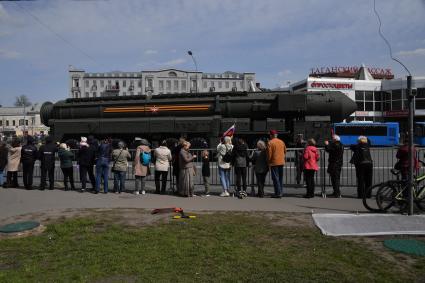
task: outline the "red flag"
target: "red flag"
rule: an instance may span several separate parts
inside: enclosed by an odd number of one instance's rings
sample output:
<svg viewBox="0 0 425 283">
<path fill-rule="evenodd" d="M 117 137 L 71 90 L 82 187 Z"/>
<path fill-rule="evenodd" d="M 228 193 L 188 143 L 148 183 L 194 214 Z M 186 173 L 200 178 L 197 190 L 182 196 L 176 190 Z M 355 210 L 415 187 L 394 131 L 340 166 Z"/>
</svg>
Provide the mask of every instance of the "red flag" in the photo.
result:
<svg viewBox="0 0 425 283">
<path fill-rule="evenodd" d="M 235 131 L 235 124 L 233 124 L 230 128 L 223 133 L 223 137 L 227 136 L 231 136 L 229 137 L 233 136 L 233 135 Z"/>
</svg>

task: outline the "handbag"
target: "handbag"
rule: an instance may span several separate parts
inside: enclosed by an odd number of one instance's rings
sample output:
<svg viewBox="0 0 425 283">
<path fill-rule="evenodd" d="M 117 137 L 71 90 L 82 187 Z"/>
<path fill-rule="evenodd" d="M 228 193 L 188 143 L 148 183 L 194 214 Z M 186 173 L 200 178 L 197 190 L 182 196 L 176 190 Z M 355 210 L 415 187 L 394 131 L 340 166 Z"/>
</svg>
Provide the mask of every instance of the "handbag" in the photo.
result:
<svg viewBox="0 0 425 283">
<path fill-rule="evenodd" d="M 115 165 L 123 150 L 122 148 L 119 154 L 116 159 L 115 159 L 112 167 L 111 172 L 115 173 L 116 172 L 120 172 L 118 170 L 114 169 Z"/>
</svg>

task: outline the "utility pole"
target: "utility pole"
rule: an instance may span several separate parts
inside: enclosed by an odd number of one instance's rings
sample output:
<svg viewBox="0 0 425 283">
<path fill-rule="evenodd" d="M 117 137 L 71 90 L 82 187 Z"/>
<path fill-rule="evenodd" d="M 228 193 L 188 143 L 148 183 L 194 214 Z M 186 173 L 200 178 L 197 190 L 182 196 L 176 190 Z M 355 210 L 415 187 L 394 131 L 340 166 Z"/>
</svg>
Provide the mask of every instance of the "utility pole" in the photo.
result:
<svg viewBox="0 0 425 283">
<path fill-rule="evenodd" d="M 409 146 L 408 155 L 409 163 L 408 180 L 408 184 L 409 188 L 408 193 L 408 215 L 413 215 L 413 189 L 414 191 L 413 182 L 414 182 L 413 177 L 413 173 L 415 166 L 414 162 L 415 158 L 414 143 L 414 126 L 415 104 L 415 98 L 412 92 L 412 76 L 408 74 L 407 79 L 407 90 L 409 110 L 409 117 L 408 121 L 409 127 L 409 137 L 408 142 L 409 140 L 408 148 Z"/>
<path fill-rule="evenodd" d="M 188 50 L 190 51 L 187 52 L 189 56 L 191 56 L 192 59 L 194 63 L 196 72 L 196 81 L 195 90 L 197 94 L 198 92 L 198 87 L 197 83 L 198 79 L 198 68 L 197 63 L 193 55 L 192 51 Z"/>
</svg>

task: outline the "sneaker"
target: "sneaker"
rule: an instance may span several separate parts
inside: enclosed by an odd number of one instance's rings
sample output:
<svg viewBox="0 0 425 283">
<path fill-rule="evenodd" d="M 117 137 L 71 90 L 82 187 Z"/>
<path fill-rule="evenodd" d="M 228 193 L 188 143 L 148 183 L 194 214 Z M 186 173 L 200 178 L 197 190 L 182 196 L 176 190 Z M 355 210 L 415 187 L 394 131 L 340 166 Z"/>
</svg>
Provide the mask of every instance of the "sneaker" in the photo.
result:
<svg viewBox="0 0 425 283">
<path fill-rule="evenodd" d="M 139 191 L 136 191 L 132 194 L 139 195 Z"/>
<path fill-rule="evenodd" d="M 145 190 L 142 190 L 141 194 L 144 195 L 146 194 Z"/>
<path fill-rule="evenodd" d="M 228 197 L 231 195 L 226 191 L 223 192 L 219 195 L 222 197 Z"/>
<path fill-rule="evenodd" d="M 208 193 L 207 193 L 203 196 L 208 197 L 211 195 Z"/>
</svg>

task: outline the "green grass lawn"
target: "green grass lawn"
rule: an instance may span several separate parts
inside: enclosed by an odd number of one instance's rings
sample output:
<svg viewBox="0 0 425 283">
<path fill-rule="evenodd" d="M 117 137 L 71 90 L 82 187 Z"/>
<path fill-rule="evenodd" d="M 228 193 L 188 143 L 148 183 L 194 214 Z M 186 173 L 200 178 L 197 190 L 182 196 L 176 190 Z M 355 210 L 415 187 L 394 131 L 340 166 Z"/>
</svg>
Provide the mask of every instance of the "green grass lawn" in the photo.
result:
<svg viewBox="0 0 425 283">
<path fill-rule="evenodd" d="M 0 282 L 195 282 L 408 282 L 421 282 L 425 276 L 425 259 L 412 257 L 405 263 L 399 265 L 390 258 L 398 256 L 389 251 L 387 257 L 370 249 L 362 243 L 348 239 L 322 236 L 317 229 L 307 226 L 290 227 L 274 225 L 269 217 L 253 217 L 248 214 L 200 214 L 197 219 L 164 221 L 138 228 L 120 224 L 105 217 L 77 218 L 63 221 L 49 225 L 43 234 L 25 238 L 0 240 Z"/>
</svg>

